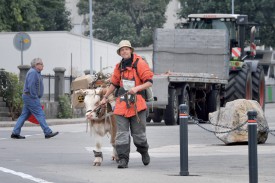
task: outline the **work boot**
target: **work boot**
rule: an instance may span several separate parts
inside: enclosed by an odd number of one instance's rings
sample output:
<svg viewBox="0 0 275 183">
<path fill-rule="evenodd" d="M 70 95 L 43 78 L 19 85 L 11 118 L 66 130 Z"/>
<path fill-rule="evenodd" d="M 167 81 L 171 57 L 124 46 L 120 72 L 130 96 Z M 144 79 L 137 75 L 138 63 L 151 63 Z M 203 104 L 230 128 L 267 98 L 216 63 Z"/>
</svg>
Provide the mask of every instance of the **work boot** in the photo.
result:
<svg viewBox="0 0 275 183">
<path fill-rule="evenodd" d="M 148 153 L 149 152 L 146 152 L 141 154 L 142 156 L 142 161 L 145 166 L 147 166 L 150 162 L 150 157 Z"/>
<path fill-rule="evenodd" d="M 118 163 L 118 168 L 128 168 L 128 163 L 126 159 L 120 159 Z"/>
</svg>

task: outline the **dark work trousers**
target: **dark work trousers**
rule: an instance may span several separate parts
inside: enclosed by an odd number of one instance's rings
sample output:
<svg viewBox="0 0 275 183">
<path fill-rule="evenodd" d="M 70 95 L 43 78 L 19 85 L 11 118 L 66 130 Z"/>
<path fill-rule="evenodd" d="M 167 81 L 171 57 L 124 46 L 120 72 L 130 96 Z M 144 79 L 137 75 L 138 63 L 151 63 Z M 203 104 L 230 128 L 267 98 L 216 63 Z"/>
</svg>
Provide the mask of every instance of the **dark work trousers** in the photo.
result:
<svg viewBox="0 0 275 183">
<path fill-rule="evenodd" d="M 116 143 L 116 149 L 119 159 L 126 159 L 128 163 L 129 160 L 130 146 L 131 141 L 130 137 L 130 133 L 132 137 L 135 145 L 137 147 L 137 151 L 142 154 L 148 152 L 149 144 L 148 146 L 146 135 L 146 110 L 144 110 L 137 113 L 140 120 L 138 123 L 137 118 L 137 116 L 126 118 L 124 116 L 116 115 L 117 126 Z"/>
</svg>

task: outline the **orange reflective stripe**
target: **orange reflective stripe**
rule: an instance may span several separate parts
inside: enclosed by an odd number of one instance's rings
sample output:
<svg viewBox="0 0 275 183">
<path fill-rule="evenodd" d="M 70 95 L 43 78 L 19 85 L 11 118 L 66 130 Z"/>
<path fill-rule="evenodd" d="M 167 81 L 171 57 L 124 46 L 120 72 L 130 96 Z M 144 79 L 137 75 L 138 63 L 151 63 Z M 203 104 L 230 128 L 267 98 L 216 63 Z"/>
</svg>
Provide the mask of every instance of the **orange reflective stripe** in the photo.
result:
<svg viewBox="0 0 275 183">
<path fill-rule="evenodd" d="M 178 115 L 182 116 L 187 116 L 189 114 L 182 113 Z"/>
<path fill-rule="evenodd" d="M 256 120 L 249 120 L 246 122 L 251 123 L 256 123 Z"/>
<path fill-rule="evenodd" d="M 180 113 L 179 116 L 179 118 L 184 119 L 182 118 L 187 119 L 188 118 L 188 114 L 184 113 Z"/>
</svg>

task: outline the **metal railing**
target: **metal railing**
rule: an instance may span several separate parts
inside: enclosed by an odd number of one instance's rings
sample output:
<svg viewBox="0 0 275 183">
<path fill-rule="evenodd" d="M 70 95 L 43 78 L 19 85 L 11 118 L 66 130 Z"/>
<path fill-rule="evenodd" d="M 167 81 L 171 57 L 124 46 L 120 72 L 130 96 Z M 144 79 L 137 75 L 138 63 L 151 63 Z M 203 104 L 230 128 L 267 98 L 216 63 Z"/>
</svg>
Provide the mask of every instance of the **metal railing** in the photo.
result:
<svg viewBox="0 0 275 183">
<path fill-rule="evenodd" d="M 55 89 L 55 75 L 42 75 L 43 79 L 44 89 L 44 95 L 42 99 L 42 101 L 54 101 Z M 65 76 L 64 79 L 65 86 L 64 87 L 64 93 L 70 95 L 71 93 L 71 82 L 76 78 L 69 76 Z"/>
</svg>

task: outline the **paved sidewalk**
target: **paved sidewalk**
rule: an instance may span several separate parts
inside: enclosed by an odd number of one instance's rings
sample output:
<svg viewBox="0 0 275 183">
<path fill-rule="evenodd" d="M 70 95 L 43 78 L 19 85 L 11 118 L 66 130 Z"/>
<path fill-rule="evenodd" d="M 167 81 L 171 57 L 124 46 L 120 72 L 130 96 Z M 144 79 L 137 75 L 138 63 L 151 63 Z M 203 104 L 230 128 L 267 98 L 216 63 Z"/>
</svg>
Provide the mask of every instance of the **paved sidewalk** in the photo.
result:
<svg viewBox="0 0 275 183">
<path fill-rule="evenodd" d="M 71 118 L 69 119 L 46 119 L 47 122 L 49 126 L 57 125 L 70 124 L 75 124 L 86 123 L 86 118 Z M 0 127 L 13 127 L 15 125 L 16 121 L 0 121 Z M 37 124 L 32 123 L 28 121 L 27 120 L 24 124 L 24 126 L 37 126 Z"/>
</svg>

